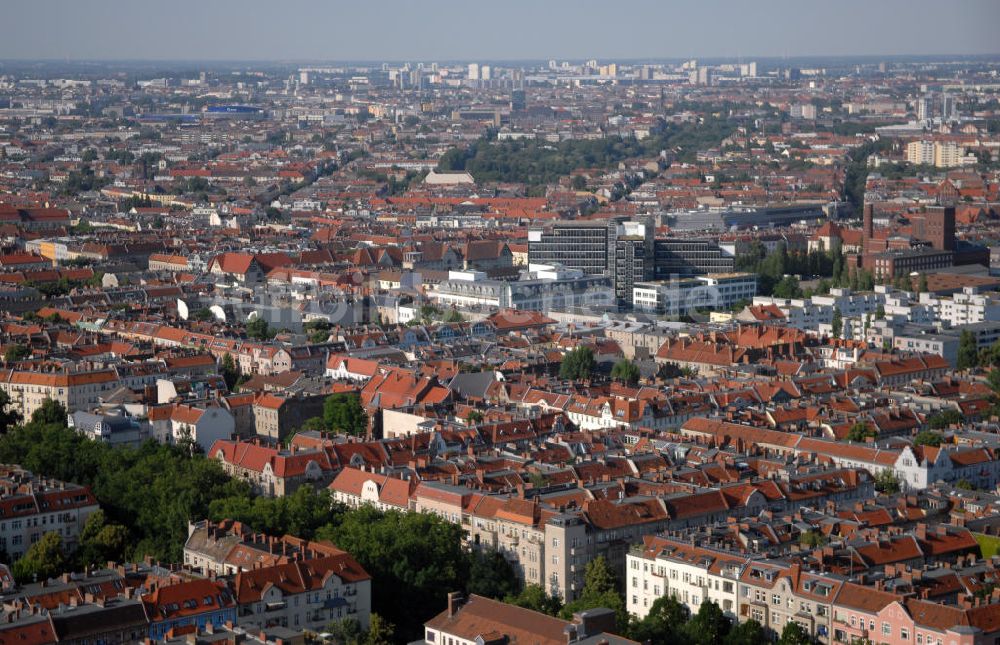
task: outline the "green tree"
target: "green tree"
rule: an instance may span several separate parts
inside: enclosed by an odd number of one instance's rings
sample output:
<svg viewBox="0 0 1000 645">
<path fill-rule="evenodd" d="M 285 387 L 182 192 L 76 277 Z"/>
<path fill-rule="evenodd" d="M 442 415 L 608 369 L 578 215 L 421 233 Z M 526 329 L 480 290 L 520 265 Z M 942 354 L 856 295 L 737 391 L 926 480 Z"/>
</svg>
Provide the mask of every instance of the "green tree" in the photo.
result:
<svg viewBox="0 0 1000 645">
<path fill-rule="evenodd" d="M 483 420 L 483 415 L 480 411 L 476 410 L 471 410 L 466 417 L 466 421 L 468 425 L 475 425 L 481 423 Z"/>
<path fill-rule="evenodd" d="M 729 633 L 725 641 L 726 645 L 769 645 L 771 641 L 763 627 L 758 621 L 752 619 L 735 625 Z"/>
<path fill-rule="evenodd" d="M 848 441 L 861 442 L 867 442 L 868 437 L 872 435 L 872 430 L 863 422 L 860 421 L 853 424 L 849 430 L 847 437 Z"/>
<path fill-rule="evenodd" d="M 346 618 L 328 623 L 325 628 L 325 632 L 329 635 L 329 639 L 338 645 L 360 645 L 365 636 L 365 632 L 362 628 L 360 622 L 355 618 Z"/>
<path fill-rule="evenodd" d="M 790 621 L 785 624 L 778 642 L 777 640 L 778 645 L 811 645 L 813 641 L 808 632 L 796 621 Z"/>
<path fill-rule="evenodd" d="M 596 366 L 596 362 L 591 348 L 584 346 L 575 349 L 567 353 L 563 358 L 560 367 L 560 378 L 570 380 L 583 380 L 588 379 Z"/>
<path fill-rule="evenodd" d="M 6 390 L 0 390 L 0 435 L 5 434 L 19 424 L 22 420 L 22 416 L 17 410 L 9 409 L 12 400 Z"/>
<path fill-rule="evenodd" d="M 322 528 L 317 534 L 317 539 L 326 539 L 352 554 L 378 584 L 373 586 L 373 610 L 397 625 L 399 638 L 411 640 L 422 634 L 423 621 L 444 609 L 446 602 L 445 590 L 463 589 L 468 579 L 468 560 L 462 549 L 462 528 L 431 514 L 418 513 L 382 512 L 368 505 L 343 515 L 342 521 Z"/>
<path fill-rule="evenodd" d="M 665 595 L 655 600 L 645 617 L 634 622 L 630 630 L 630 638 L 641 642 L 670 643 L 682 641 L 682 634 L 689 617 L 688 609 L 671 595 Z"/>
<path fill-rule="evenodd" d="M 584 610 L 596 608 L 608 608 L 615 612 L 617 625 L 625 627 L 629 624 L 629 615 L 625 606 L 624 598 L 619 592 L 616 578 L 606 560 L 603 556 L 599 556 L 586 564 L 584 587 L 579 598 L 565 605 L 561 611 L 561 616 L 567 620 L 572 619 L 573 614 Z"/>
<path fill-rule="evenodd" d="M 130 538 L 128 530 L 125 526 L 119 524 L 107 523 L 103 510 L 97 510 L 89 516 L 80 534 L 79 544 L 75 557 L 77 567 L 82 568 L 92 565 L 103 565 L 110 561 L 123 561 L 129 545 Z"/>
<path fill-rule="evenodd" d="M 496 550 L 488 549 L 484 551 L 470 551 L 469 556 L 469 578 L 466 590 L 467 594 L 475 594 L 499 600 L 517 593 L 521 586 L 518 576 L 504 555 Z"/>
<path fill-rule="evenodd" d="M 343 512 L 341 507 L 335 507 L 331 511 L 331 502 L 329 494 L 325 488 L 317 490 L 308 485 L 302 485 L 291 494 L 281 497 L 268 497 L 262 496 L 253 498 L 243 495 L 239 495 L 213 500 L 209 503 L 208 517 L 214 521 L 230 519 L 242 522 L 250 526 L 256 531 L 274 535 L 290 534 L 307 539 L 315 537 L 317 530 L 338 519 Z"/>
<path fill-rule="evenodd" d="M 324 432 L 328 429 L 325 420 L 321 417 L 316 417 L 312 417 L 306 420 L 302 425 L 299 430 L 301 432 L 313 431 L 318 432 Z"/>
<path fill-rule="evenodd" d="M 34 411 L 31 418 L 32 423 L 39 424 L 61 424 L 65 425 L 67 422 L 67 413 L 66 409 L 61 403 L 50 398 L 46 397 L 39 408 Z"/>
<path fill-rule="evenodd" d="M 832 321 L 832 336 L 835 338 L 840 338 L 843 330 L 843 317 L 838 307 L 834 311 Z"/>
<path fill-rule="evenodd" d="M 370 623 L 369 628 L 362 641 L 362 645 L 394 645 L 395 641 L 395 626 L 377 613 L 373 613 L 370 617 Z"/>
<path fill-rule="evenodd" d="M 4 361 L 7 363 L 14 363 L 28 358 L 32 353 L 30 348 L 23 344 L 17 343 L 7 347 L 4 353 Z"/>
<path fill-rule="evenodd" d="M 270 327 L 267 321 L 262 318 L 258 317 L 246 323 L 246 332 L 248 337 L 259 340 L 268 340 L 272 338 L 276 335 L 276 330 Z"/>
<path fill-rule="evenodd" d="M 802 291 L 798 279 L 790 275 L 782 278 L 775 284 L 772 293 L 775 297 L 784 298 L 798 298 L 802 297 Z"/>
<path fill-rule="evenodd" d="M 354 436 L 364 436 L 367 431 L 367 416 L 361 404 L 359 395 L 355 393 L 336 393 L 327 397 L 324 402 L 323 417 L 328 429 L 335 432 L 342 432 Z"/>
<path fill-rule="evenodd" d="M 926 274 L 920 273 L 918 280 L 918 285 L 917 289 L 919 293 L 927 293 L 929 290 L 928 284 L 928 280 Z"/>
<path fill-rule="evenodd" d="M 965 478 L 961 478 L 955 485 L 956 488 L 964 490 L 968 490 L 970 491 L 975 490 L 975 486 Z"/>
<path fill-rule="evenodd" d="M 877 491 L 887 494 L 894 494 L 900 492 L 900 483 L 894 472 L 886 468 L 875 477 L 875 487 Z"/>
<path fill-rule="evenodd" d="M 13 563 L 12 572 L 16 580 L 21 583 L 27 583 L 35 581 L 43 581 L 61 574 L 66 568 L 68 563 L 64 551 L 63 541 L 58 532 L 47 532 L 35 544 L 31 545 L 23 557 Z"/>
<path fill-rule="evenodd" d="M 529 609 L 552 616 L 557 616 L 560 612 L 562 608 L 562 604 L 559 598 L 554 596 L 549 596 L 541 585 L 529 584 L 524 587 L 518 595 L 508 595 L 504 600 L 504 602 Z"/>
<path fill-rule="evenodd" d="M 640 380 L 640 370 L 636 365 L 627 359 L 621 359 L 613 366 L 611 374 L 612 378 L 628 385 L 635 385 Z"/>
<path fill-rule="evenodd" d="M 110 522 L 128 527 L 130 536 L 127 558 L 138 559 L 147 554 L 163 561 L 180 561 L 183 556 L 183 544 L 187 537 L 187 521 L 206 517 L 210 500 L 240 495 L 248 496 L 249 488 L 245 483 L 228 478 L 217 461 L 193 456 L 179 448 L 150 442 L 137 449 L 115 448 L 101 442 L 95 442 L 67 427 L 65 414 L 56 422 L 38 418 L 0 437 L 0 463 L 17 463 L 29 470 L 54 478 L 90 486 Z"/>
<path fill-rule="evenodd" d="M 190 319 L 195 321 L 204 322 L 215 320 L 215 314 L 207 307 L 202 307 L 192 312 L 189 316 Z"/>
<path fill-rule="evenodd" d="M 876 309 L 875 316 L 875 320 L 885 320 L 885 309 L 883 304 L 879 304 Z"/>
<path fill-rule="evenodd" d="M 730 620 L 725 616 L 717 604 L 711 601 L 704 601 L 695 615 L 686 625 L 684 631 L 688 638 L 688 642 L 694 645 L 711 645 L 724 642 L 732 627 Z"/>
<path fill-rule="evenodd" d="M 959 339 L 959 343 L 956 366 L 958 370 L 967 370 L 976 367 L 979 363 L 979 350 L 975 335 L 970 330 L 962 330 Z"/>
<path fill-rule="evenodd" d="M 240 381 L 242 374 L 231 354 L 227 352 L 222 358 L 220 366 L 220 373 L 228 389 L 232 391 Z"/>
<path fill-rule="evenodd" d="M 927 430 L 925 430 L 918 433 L 913 440 L 913 445 L 918 446 L 926 446 L 937 447 L 941 445 L 943 438 L 940 433 Z"/>
</svg>

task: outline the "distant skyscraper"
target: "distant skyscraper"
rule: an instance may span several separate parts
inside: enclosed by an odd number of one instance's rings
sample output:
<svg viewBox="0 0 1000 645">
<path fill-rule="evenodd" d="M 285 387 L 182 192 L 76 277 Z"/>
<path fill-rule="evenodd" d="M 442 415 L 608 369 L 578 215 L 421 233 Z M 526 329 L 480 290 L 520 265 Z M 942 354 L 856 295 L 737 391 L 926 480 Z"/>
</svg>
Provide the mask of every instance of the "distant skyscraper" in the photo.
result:
<svg viewBox="0 0 1000 645">
<path fill-rule="evenodd" d="M 917 119 L 923 121 L 932 118 L 932 101 L 930 97 L 926 96 L 917 99 Z"/>
<path fill-rule="evenodd" d="M 480 68 L 480 79 L 484 81 L 489 81 L 492 77 L 492 71 L 490 66 L 485 65 Z"/>
<path fill-rule="evenodd" d="M 510 108 L 512 112 L 524 112 L 526 109 L 526 97 L 524 89 L 514 89 L 511 94 Z"/>
<path fill-rule="evenodd" d="M 942 118 L 945 120 L 951 120 L 957 117 L 956 104 L 954 97 L 946 93 L 942 95 Z"/>
<path fill-rule="evenodd" d="M 468 79 L 472 81 L 476 81 L 480 80 L 480 67 L 478 63 L 470 63 L 468 66 Z"/>
<path fill-rule="evenodd" d="M 309 85 L 310 81 L 310 76 L 308 71 L 300 71 L 300 84 L 305 85 Z"/>
</svg>

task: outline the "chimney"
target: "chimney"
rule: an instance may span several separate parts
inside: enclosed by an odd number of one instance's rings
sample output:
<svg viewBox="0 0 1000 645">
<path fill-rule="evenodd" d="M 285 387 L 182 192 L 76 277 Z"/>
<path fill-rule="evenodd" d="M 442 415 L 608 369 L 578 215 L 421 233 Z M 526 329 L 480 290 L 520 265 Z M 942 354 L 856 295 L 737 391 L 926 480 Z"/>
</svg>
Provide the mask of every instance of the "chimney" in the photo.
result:
<svg viewBox="0 0 1000 645">
<path fill-rule="evenodd" d="M 461 592 L 450 592 L 448 595 L 448 618 L 453 617 L 459 610 L 464 603 L 464 599 Z"/>
</svg>

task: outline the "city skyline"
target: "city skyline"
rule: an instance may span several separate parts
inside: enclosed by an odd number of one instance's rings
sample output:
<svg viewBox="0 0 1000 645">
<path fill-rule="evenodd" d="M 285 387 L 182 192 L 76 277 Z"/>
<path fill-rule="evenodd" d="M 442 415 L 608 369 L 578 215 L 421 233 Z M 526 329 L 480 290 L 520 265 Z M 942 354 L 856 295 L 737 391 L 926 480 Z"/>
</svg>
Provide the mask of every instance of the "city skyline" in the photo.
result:
<svg viewBox="0 0 1000 645">
<path fill-rule="evenodd" d="M 940 2 L 889 0 L 874 4 L 848 0 L 833 12 L 826 6 L 769 0 L 731 11 L 731 4 L 720 1 L 663 5 L 651 2 L 632 3 L 627 14 L 611 14 L 621 19 L 621 29 L 608 29 L 608 21 L 596 18 L 611 13 L 604 2 L 553 0 L 537 5 L 520 0 L 505 3 L 502 12 L 452 0 L 437 0 L 427 3 L 394 2 L 376 7 L 365 5 L 331 6 L 303 0 L 272 6 L 257 0 L 196 3 L 189 0 L 163 5 L 107 0 L 95 5 L 60 1 L 41 3 L 14 1 L 6 9 L 9 25 L 45 25 L 41 39 L 37 28 L 14 29 L 0 45 L 0 60 L 117 60 L 292 61 L 427 60 L 662 59 L 691 57 L 750 58 L 940 55 L 988 55 L 998 53 L 991 31 L 1000 21 L 1000 4 L 986 0 L 965 1 L 942 22 Z M 934 40 L 918 35 L 933 26 Z"/>
</svg>

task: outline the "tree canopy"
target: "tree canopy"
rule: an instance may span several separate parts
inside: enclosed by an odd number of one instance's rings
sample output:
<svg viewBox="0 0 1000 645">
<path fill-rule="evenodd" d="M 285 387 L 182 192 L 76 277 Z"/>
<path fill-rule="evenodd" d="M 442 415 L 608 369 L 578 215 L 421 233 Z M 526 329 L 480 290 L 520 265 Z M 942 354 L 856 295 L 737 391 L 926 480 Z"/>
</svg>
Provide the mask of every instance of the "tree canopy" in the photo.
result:
<svg viewBox="0 0 1000 645">
<path fill-rule="evenodd" d="M 613 366 L 611 374 L 612 378 L 628 385 L 635 385 L 640 380 L 640 372 L 639 367 L 627 359 L 622 359 Z"/>
<path fill-rule="evenodd" d="M 340 432 L 355 436 L 365 436 L 367 429 L 367 416 L 361 405 L 359 394 L 354 393 L 336 393 L 329 396 L 324 400 L 323 413 L 323 419 L 328 429 L 335 432 Z"/>
<path fill-rule="evenodd" d="M 560 367 L 560 378 L 571 380 L 583 380 L 589 378 L 596 366 L 596 361 L 592 350 L 588 347 L 579 347 L 567 353 L 563 358 Z"/>
</svg>

